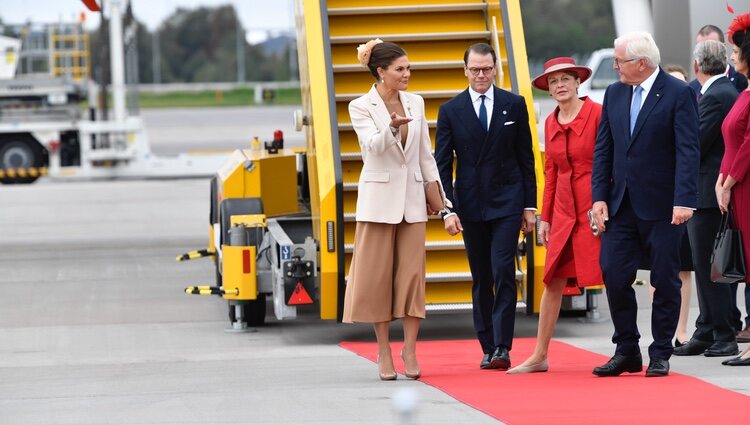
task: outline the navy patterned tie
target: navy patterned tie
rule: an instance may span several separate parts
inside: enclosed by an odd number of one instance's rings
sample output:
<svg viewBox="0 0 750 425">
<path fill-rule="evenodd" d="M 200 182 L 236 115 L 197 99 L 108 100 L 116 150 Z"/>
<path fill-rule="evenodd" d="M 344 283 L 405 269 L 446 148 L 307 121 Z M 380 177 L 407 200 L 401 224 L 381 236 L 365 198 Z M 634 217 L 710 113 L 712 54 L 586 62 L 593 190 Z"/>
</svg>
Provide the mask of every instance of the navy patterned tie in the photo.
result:
<svg viewBox="0 0 750 425">
<path fill-rule="evenodd" d="M 484 95 L 480 95 L 481 103 L 479 109 L 479 119 L 483 129 L 486 131 L 488 130 L 488 122 L 487 111 L 486 107 L 484 103 L 486 96 Z"/>
</svg>

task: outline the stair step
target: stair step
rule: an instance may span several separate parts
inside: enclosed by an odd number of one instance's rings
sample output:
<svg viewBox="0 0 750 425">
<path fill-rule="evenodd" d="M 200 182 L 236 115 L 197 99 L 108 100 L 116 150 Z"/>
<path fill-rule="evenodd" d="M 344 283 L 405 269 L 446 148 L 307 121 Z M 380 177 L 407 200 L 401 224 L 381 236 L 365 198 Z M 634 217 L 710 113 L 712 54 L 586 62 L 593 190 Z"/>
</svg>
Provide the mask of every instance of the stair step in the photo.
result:
<svg viewBox="0 0 750 425">
<path fill-rule="evenodd" d="M 464 90 L 431 90 L 429 91 L 410 91 L 410 93 L 416 94 L 424 98 L 444 98 L 449 99 L 454 97 Z M 350 101 L 360 97 L 367 93 L 363 92 L 358 93 L 346 93 L 336 94 L 335 98 L 337 102 Z"/>
<path fill-rule="evenodd" d="M 426 250 L 431 251 L 465 249 L 464 245 L 463 240 L 450 241 L 426 241 L 425 246 Z M 345 252 L 349 253 L 353 252 L 354 243 L 350 244 L 345 244 Z"/>
<path fill-rule="evenodd" d="M 348 212 L 350 213 L 344 213 L 344 221 L 347 222 L 355 222 L 356 220 L 356 213 L 352 212 Z M 442 220 L 440 216 L 438 215 L 434 215 L 436 216 L 428 216 L 428 219 L 433 220 Z"/>
<path fill-rule="evenodd" d="M 427 312 L 435 312 L 446 313 L 455 312 L 460 313 L 470 311 L 472 311 L 472 303 L 442 303 L 440 304 L 426 304 L 425 307 Z M 526 309 L 527 305 L 524 301 L 517 301 L 516 306 L 516 311 L 522 311 Z"/>
<path fill-rule="evenodd" d="M 426 273 L 426 283 L 441 282 L 470 282 L 472 279 L 470 272 L 446 272 L 442 273 Z"/>
<path fill-rule="evenodd" d="M 349 131 L 353 130 L 353 125 L 350 123 L 339 123 L 337 128 L 341 131 Z M 428 126 L 428 127 L 432 128 L 436 127 L 437 120 L 427 120 Z"/>
<path fill-rule="evenodd" d="M 467 3 L 463 4 L 446 4 L 424 5 L 394 6 L 364 7 L 355 7 L 329 8 L 327 11 L 329 16 L 350 15 L 394 14 L 415 13 L 444 12 L 473 11 L 486 9 L 486 3 Z"/>
<path fill-rule="evenodd" d="M 410 64 L 410 69 L 413 70 L 442 69 L 458 69 L 463 68 L 464 64 L 462 60 L 456 60 L 454 61 L 434 61 L 412 62 Z M 361 64 L 355 63 L 350 64 L 345 64 L 333 65 L 334 72 L 361 72 L 365 69 Z"/>
<path fill-rule="evenodd" d="M 334 36 L 330 37 L 330 44 L 365 43 L 372 39 L 380 37 L 386 37 L 388 41 L 394 42 L 421 41 L 455 40 L 472 39 L 489 39 L 491 35 L 490 31 L 462 31 L 460 32 L 413 33 L 389 34 L 345 36 Z M 503 33 L 499 30 L 499 34 Z"/>
</svg>

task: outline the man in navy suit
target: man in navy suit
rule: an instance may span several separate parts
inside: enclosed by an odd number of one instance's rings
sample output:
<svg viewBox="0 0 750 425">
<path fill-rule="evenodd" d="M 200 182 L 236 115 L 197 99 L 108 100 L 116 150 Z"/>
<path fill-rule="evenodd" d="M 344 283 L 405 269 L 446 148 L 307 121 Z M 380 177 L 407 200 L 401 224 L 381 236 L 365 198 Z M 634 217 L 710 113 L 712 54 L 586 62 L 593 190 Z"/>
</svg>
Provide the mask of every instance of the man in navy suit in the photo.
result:
<svg viewBox="0 0 750 425">
<path fill-rule="evenodd" d="M 614 41 L 614 66 L 621 78 L 606 89 L 595 148 L 592 178 L 593 214 L 602 235 L 600 262 L 615 331 L 612 340 L 616 345 L 615 355 L 604 365 L 594 368 L 593 373 L 599 376 L 617 376 L 625 372 L 640 372 L 643 366 L 639 345 L 640 336 L 636 322 L 638 306 L 632 286 L 643 252 L 649 252 L 651 265 L 651 284 L 655 289 L 652 306 L 651 328 L 654 341 L 649 347 L 650 362 L 645 376 L 667 376 L 673 348 L 671 341 L 675 333 L 680 307 L 680 248 L 687 221 L 695 210 L 699 160 L 698 119 L 696 99 L 692 90 L 682 82 L 668 75 L 659 67 L 660 53 L 651 35 L 642 31 L 624 35 Z"/>
<path fill-rule="evenodd" d="M 696 45 L 707 40 L 715 40 L 725 44 L 724 34 L 721 29 L 714 25 L 709 24 L 702 27 L 698 32 L 696 39 Z M 748 86 L 748 79 L 743 75 L 737 72 L 731 64 L 726 64 L 724 74 L 735 88 L 738 93 L 744 91 Z M 689 82 L 690 87 L 694 90 L 696 96 L 700 95 L 702 84 L 697 78 Z"/>
<path fill-rule="evenodd" d="M 481 369 L 509 369 L 517 296 L 515 280 L 515 254 L 520 231 L 529 232 L 534 228 L 537 196 L 529 118 L 524 98 L 493 86 L 497 65 L 497 56 L 491 46 L 480 43 L 471 46 L 464 54 L 465 74 L 469 81 L 469 88 L 441 106 L 438 117 L 435 155 L 443 187 L 454 208 L 443 213 L 445 229 L 451 236 L 462 232 L 473 281 L 472 293 L 474 324 L 484 355 L 480 364 Z M 454 153 L 456 158 L 456 178 L 453 182 Z"/>
</svg>

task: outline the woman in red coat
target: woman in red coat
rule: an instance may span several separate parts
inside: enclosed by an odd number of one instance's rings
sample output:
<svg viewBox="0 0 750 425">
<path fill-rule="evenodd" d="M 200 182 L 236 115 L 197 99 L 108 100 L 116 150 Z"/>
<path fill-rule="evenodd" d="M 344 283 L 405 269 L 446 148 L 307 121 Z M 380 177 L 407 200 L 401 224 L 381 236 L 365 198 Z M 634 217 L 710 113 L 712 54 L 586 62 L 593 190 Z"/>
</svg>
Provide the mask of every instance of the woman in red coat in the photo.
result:
<svg viewBox="0 0 750 425">
<path fill-rule="evenodd" d="M 715 189 L 720 210 L 726 214 L 731 205 L 733 220 L 742 235 L 746 269 L 750 271 L 750 89 L 742 91 L 722 123 L 722 134 L 726 145 Z M 728 37 L 732 45 L 732 60 L 738 73 L 750 75 L 750 14 L 743 14 L 736 17 L 729 26 Z M 741 356 L 721 362 L 725 365 L 736 366 L 750 366 L 750 347 L 741 352 Z"/>
<path fill-rule="evenodd" d="M 573 58 L 561 57 L 548 60 L 544 66 L 544 73 L 534 79 L 532 84 L 540 90 L 547 90 L 559 105 L 547 118 L 545 124 L 545 186 L 539 236 L 547 250 L 544 278 L 545 288 L 541 301 L 537 341 L 534 353 L 522 364 L 507 371 L 508 374 L 548 371 L 547 351 L 558 317 L 564 288 L 569 285 L 582 287 L 601 284 L 603 280 L 599 264 L 600 241 L 590 230 L 587 214 L 592 205 L 591 178 L 595 140 L 601 114 L 601 106 L 587 98 L 578 98 L 577 90 L 581 83 L 591 76 L 590 68 L 576 65 Z"/>
</svg>

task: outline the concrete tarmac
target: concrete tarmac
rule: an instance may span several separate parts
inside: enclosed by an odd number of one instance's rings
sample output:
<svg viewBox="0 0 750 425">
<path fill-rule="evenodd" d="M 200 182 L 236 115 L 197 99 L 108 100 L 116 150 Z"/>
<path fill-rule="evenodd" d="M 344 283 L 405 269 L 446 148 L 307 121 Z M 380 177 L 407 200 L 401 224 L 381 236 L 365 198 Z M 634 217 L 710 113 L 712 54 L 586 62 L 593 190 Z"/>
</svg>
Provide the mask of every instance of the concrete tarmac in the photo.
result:
<svg viewBox="0 0 750 425">
<path fill-rule="evenodd" d="M 295 147 L 304 146 L 305 142 L 304 133 L 295 131 L 293 123 L 293 113 L 302 106 L 278 105 L 280 106 L 257 106 L 245 107 L 144 109 L 140 111 L 154 155 L 175 155 L 181 152 L 211 150 L 233 150 L 239 148 L 249 148 L 253 137 L 258 136 L 261 141 L 272 141 L 275 130 L 280 130 L 284 133 L 285 147 Z"/>
<path fill-rule="evenodd" d="M 267 326 L 242 334 L 227 333 L 227 306 L 220 298 L 184 295 L 184 286 L 213 284 L 213 264 L 207 259 L 175 263 L 177 254 L 207 246 L 208 179 L 57 183 L 44 180 L 29 186 L 2 186 L 0 190 L 0 291 L 0 425 L 45 424 L 66 425 L 117 424 L 495 424 L 500 422 L 420 382 L 401 379 L 394 382 L 379 382 L 374 364 L 337 346 L 340 341 L 374 340 L 370 325 L 347 325 L 318 320 L 316 312 L 304 312 L 298 320 L 281 323 L 269 316 Z M 750 369 L 720 366 L 720 359 L 672 357 L 672 369 L 750 396 Z M 573 318 L 561 318 L 555 338 L 609 356 L 613 351 L 611 322 L 584 325 Z M 420 339 L 474 339 L 470 314 L 430 316 L 424 322 Z M 637 289 L 640 305 L 639 318 L 643 349 L 650 341 L 648 291 L 643 285 Z M 393 407 L 404 391 L 417 397 L 417 407 L 410 419 L 401 417 Z M 536 317 L 518 314 L 516 336 L 528 337 L 536 334 Z M 694 296 L 690 322 L 697 316 L 697 303 Z M 608 316 L 603 296 L 600 303 L 604 317 Z M 393 326 L 395 340 L 401 338 L 398 326 Z"/>
<path fill-rule="evenodd" d="M 213 264 L 207 259 L 175 263 L 177 254 L 207 246 L 208 180 L 186 180 L 60 183 L 41 182 L 27 186 L 3 186 L 0 192 L 0 243 L 4 252 L 0 264 L 0 350 L 0 424 L 300 424 L 378 424 L 397 423 L 392 406 L 396 390 L 413 389 L 419 400 L 418 423 L 445 424 L 465 423 L 490 424 L 498 422 L 429 386 L 412 381 L 380 382 L 373 364 L 335 345 L 342 340 L 369 340 L 373 335 L 370 326 L 348 326 L 319 320 L 314 313 L 304 314 L 300 320 L 280 323 L 269 317 L 268 325 L 246 335 L 226 333 L 228 307 L 220 298 L 184 295 L 184 286 L 213 284 Z M 469 320 L 454 328 L 452 332 L 468 337 Z"/>
</svg>

